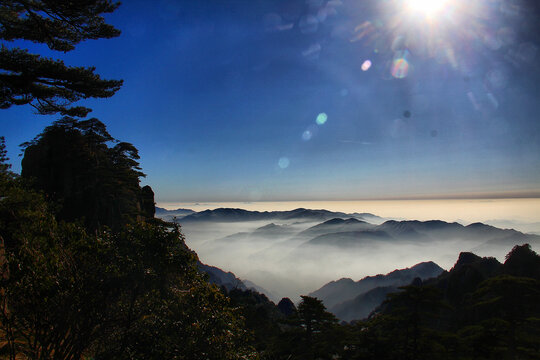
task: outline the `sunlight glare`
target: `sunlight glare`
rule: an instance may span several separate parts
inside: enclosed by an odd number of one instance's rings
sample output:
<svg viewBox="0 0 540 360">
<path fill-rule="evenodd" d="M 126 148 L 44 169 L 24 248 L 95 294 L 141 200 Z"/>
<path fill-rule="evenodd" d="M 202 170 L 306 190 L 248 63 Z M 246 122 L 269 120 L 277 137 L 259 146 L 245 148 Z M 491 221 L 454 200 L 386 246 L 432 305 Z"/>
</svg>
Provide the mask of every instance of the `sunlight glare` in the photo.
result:
<svg viewBox="0 0 540 360">
<path fill-rule="evenodd" d="M 425 15 L 429 17 L 434 15 L 444 9 L 445 5 L 450 1 L 448 0 L 406 0 L 407 5 L 410 10 L 417 12 L 421 12 Z"/>
</svg>

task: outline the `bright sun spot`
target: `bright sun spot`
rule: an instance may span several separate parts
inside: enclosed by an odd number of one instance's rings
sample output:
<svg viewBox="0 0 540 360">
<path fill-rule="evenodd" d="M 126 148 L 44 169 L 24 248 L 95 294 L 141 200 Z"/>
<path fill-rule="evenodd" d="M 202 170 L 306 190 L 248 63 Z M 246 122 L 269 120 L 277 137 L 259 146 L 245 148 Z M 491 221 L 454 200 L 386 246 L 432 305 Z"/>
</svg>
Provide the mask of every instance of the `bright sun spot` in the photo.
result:
<svg viewBox="0 0 540 360">
<path fill-rule="evenodd" d="M 407 5 L 409 9 L 413 11 L 420 12 L 427 16 L 432 16 L 444 9 L 445 5 L 447 4 L 449 0 L 406 0 Z"/>
</svg>

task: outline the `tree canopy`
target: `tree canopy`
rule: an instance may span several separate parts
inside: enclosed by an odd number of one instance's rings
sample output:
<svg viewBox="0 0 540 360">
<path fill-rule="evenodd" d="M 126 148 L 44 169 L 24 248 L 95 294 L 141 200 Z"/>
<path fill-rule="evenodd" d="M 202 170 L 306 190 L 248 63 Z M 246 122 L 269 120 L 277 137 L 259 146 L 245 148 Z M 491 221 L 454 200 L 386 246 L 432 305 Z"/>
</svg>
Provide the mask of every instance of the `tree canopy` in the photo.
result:
<svg viewBox="0 0 540 360">
<path fill-rule="evenodd" d="M 140 188 L 138 179 L 144 176 L 138 162 L 139 157 L 137 149 L 131 144 L 114 139 L 108 132 L 104 124 L 95 118 L 79 121 L 69 117 L 64 117 L 47 128 L 32 141 L 25 144 L 24 157 L 22 161 L 22 177 L 32 179 L 35 188 L 44 192 L 50 200 L 56 202 L 58 206 L 57 215 L 59 219 L 70 221 L 83 218 L 88 229 L 96 229 L 103 225 L 117 229 L 122 225 L 141 219 L 154 218 L 154 195 L 150 187 Z"/>
<path fill-rule="evenodd" d="M 67 67 L 62 61 L 43 57 L 16 46 L 7 46 L 8 42 L 19 40 L 45 44 L 52 50 L 66 52 L 73 50 L 80 42 L 89 39 L 111 38 L 119 35 L 120 31 L 106 23 L 102 15 L 113 11 L 119 6 L 118 2 L 107 0 L 64 1 L 60 0 L 2 0 L 0 4 L 0 90 L 0 108 L 8 108 L 14 105 L 31 105 L 40 114 L 59 114 L 84 117 L 91 109 L 81 106 L 71 106 L 78 100 L 90 98 L 106 98 L 112 96 L 122 85 L 122 80 L 105 80 L 95 73 L 95 67 Z"/>
<path fill-rule="evenodd" d="M 243 318 L 238 310 L 229 304 L 229 299 L 199 273 L 196 254 L 188 248 L 178 227 L 157 220 L 137 221 L 121 225 L 116 229 L 103 228 L 99 231 L 88 231 L 77 223 L 58 221 L 56 214 L 50 211 L 57 206 L 48 202 L 43 192 L 34 190 L 26 179 L 8 171 L 2 138 L 0 141 L 0 358 L 19 359 L 79 359 L 84 358 L 107 359 L 256 359 L 255 351 L 247 344 Z M 101 136 L 78 129 L 76 136 Z M 95 196 L 108 196 L 96 192 Z M 103 127 L 100 135 L 105 137 Z"/>
</svg>

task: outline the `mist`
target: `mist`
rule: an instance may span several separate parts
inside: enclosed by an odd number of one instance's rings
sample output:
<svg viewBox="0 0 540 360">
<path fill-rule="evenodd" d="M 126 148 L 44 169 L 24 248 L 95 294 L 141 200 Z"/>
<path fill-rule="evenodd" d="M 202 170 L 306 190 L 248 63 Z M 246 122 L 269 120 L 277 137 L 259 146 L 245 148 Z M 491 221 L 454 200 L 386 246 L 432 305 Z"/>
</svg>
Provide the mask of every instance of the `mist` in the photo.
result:
<svg viewBox="0 0 540 360">
<path fill-rule="evenodd" d="M 425 261 L 433 261 L 448 271 L 453 266 L 461 252 L 470 251 L 480 256 L 492 256 L 503 262 L 505 256 L 514 246 L 513 240 L 498 241 L 487 241 L 484 235 L 462 237 L 456 232 L 435 233 L 427 239 L 421 237 L 417 239 L 399 235 L 380 239 L 362 237 L 354 238 L 352 243 L 322 244 L 314 243 L 313 237 L 301 233 L 306 230 L 324 222 L 320 221 L 308 221 L 271 219 L 262 221 L 220 222 L 216 221 L 184 222 L 180 221 L 187 245 L 196 252 L 202 262 L 232 272 L 241 279 L 250 281 L 263 288 L 271 300 L 278 301 L 283 297 L 288 297 L 295 301 L 302 295 L 315 291 L 328 282 L 346 277 L 356 281 L 366 276 L 388 273 L 396 269 L 406 268 Z M 381 219 L 365 226 L 375 226 L 387 219 Z M 323 238 L 333 239 L 340 236 L 330 233 Z M 538 246 L 532 242 L 533 248 Z"/>
</svg>

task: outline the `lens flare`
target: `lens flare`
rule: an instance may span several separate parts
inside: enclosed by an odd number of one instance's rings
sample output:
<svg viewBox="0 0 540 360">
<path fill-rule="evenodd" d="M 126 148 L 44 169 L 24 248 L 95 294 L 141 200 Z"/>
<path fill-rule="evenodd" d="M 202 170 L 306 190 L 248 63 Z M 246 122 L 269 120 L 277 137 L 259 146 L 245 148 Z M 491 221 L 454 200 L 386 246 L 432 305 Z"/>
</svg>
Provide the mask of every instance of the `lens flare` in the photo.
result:
<svg viewBox="0 0 540 360">
<path fill-rule="evenodd" d="M 408 74 L 409 70 L 409 64 L 407 60 L 403 57 L 394 60 L 392 66 L 391 73 L 394 78 L 401 79 L 405 78 Z"/>
<path fill-rule="evenodd" d="M 288 168 L 290 164 L 290 160 L 286 157 L 281 157 L 278 162 L 278 166 L 282 169 L 284 169 Z"/>
<path fill-rule="evenodd" d="M 305 141 L 309 141 L 311 139 L 313 134 L 312 133 L 310 130 L 305 130 L 302 135 L 302 139 Z"/>
<path fill-rule="evenodd" d="M 369 70 L 372 64 L 370 60 L 365 60 L 367 61 L 364 61 L 361 67 L 362 70 L 365 71 Z"/>
<path fill-rule="evenodd" d="M 316 121 L 316 122 L 318 125 L 322 125 L 325 124 L 328 118 L 327 114 L 325 113 L 321 113 L 317 116 Z"/>
</svg>

